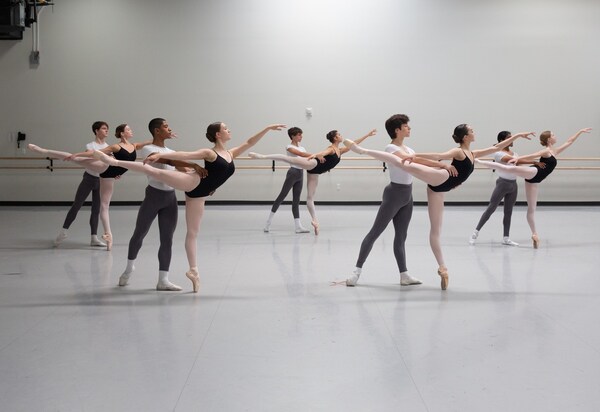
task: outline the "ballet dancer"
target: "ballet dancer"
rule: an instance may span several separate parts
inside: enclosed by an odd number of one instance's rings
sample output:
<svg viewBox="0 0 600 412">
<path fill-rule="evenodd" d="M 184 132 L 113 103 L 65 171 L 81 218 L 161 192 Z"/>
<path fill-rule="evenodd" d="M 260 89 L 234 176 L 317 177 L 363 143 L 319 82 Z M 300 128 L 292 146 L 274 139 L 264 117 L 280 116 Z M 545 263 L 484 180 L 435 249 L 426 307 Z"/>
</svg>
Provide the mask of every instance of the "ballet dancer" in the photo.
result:
<svg viewBox="0 0 600 412">
<path fill-rule="evenodd" d="M 156 291 L 179 291 L 183 289 L 169 280 L 169 271 L 172 253 L 173 236 L 175 231 L 178 219 L 178 206 L 175 191 L 172 187 L 148 175 L 148 185 L 145 190 L 145 196 L 139 209 L 134 232 L 129 242 L 127 265 L 118 282 L 119 286 L 126 286 L 135 268 L 135 261 L 142 246 L 143 241 L 156 217 L 158 217 L 158 221 L 160 245 L 158 251 L 159 271 Z M 140 152 L 141 157 L 145 158 L 153 153 L 170 153 L 174 151 L 165 146 L 165 140 L 175 137 L 166 120 L 162 118 L 154 118 L 149 123 L 148 128 L 152 136 L 152 144 L 144 146 Z M 173 160 L 160 159 L 150 164 L 154 168 L 166 170 L 178 170 L 187 172 L 192 168 L 202 177 L 206 177 L 207 171 L 195 163 Z"/>
<path fill-rule="evenodd" d="M 538 196 L 538 184 L 551 174 L 557 165 L 557 161 L 556 157 L 575 142 L 581 134 L 590 132 L 592 128 L 585 128 L 580 130 L 572 136 L 568 138 L 566 142 L 559 146 L 555 147 L 557 140 L 553 132 L 549 131 L 545 131 L 540 134 L 540 144 L 545 147 L 541 151 L 528 155 L 515 157 L 508 163 L 522 163 L 525 161 L 530 161 L 539 157 L 539 161 L 545 165 L 545 167 L 535 164 L 532 166 L 521 166 L 512 164 L 506 165 L 498 163 L 477 160 L 477 163 L 483 166 L 512 174 L 524 178 L 527 204 L 527 220 L 532 233 L 531 239 L 532 239 L 533 248 L 537 249 L 540 242 L 535 223 L 535 214 Z"/>
<path fill-rule="evenodd" d="M 35 145 L 29 144 L 29 149 L 46 155 L 51 158 L 74 162 L 79 165 L 98 172 L 100 179 L 100 216 L 104 229 L 103 239 L 106 243 L 107 251 L 112 250 L 113 239 L 109 217 L 109 207 L 113 192 L 115 179 L 120 177 L 127 169 L 108 166 L 102 162 L 93 159 L 93 153 L 96 151 L 90 150 L 85 152 L 71 153 L 45 149 Z M 100 151 L 106 154 L 111 153 L 116 159 L 136 161 L 136 151 L 152 142 L 132 143 L 128 141 L 133 135 L 132 129 L 126 124 L 120 124 L 115 130 L 115 137 L 119 139 L 119 143 L 108 146 Z"/>
<path fill-rule="evenodd" d="M 280 124 L 274 124 L 266 127 L 240 145 L 228 150 L 226 146 L 231 137 L 231 132 L 223 122 L 214 122 L 207 127 L 206 138 L 215 145 L 209 149 L 200 149 L 190 152 L 155 153 L 147 157 L 143 163 L 124 161 L 109 157 L 102 151 L 93 152 L 95 158 L 110 165 L 127 168 L 133 171 L 141 172 L 178 190 L 186 191 L 186 221 L 187 231 L 185 241 L 186 254 L 190 268 L 185 274 L 192 283 L 193 291 L 198 293 L 200 282 L 197 261 L 197 238 L 204 211 L 206 197 L 211 195 L 234 174 L 235 168 L 233 160 L 254 145 L 271 130 L 279 131 L 287 126 Z M 156 169 L 148 164 L 160 159 L 191 161 L 196 160 L 204 160 L 208 174 L 204 179 L 197 172 L 186 172 Z"/>
<path fill-rule="evenodd" d="M 62 227 L 54 241 L 54 246 L 57 247 L 68 237 L 68 230 L 76 218 L 79 211 L 90 194 L 92 194 L 91 211 L 89 223 L 91 231 L 91 237 L 90 246 L 106 247 L 106 244 L 101 241 L 97 236 L 100 208 L 100 181 L 98 172 L 90 169 L 86 169 L 76 192 L 75 198 L 67 214 Z M 97 121 L 92 124 L 92 130 L 95 136 L 94 140 L 86 145 L 86 150 L 101 150 L 109 145 L 104 141 L 108 135 L 109 127 L 107 123 L 103 121 Z"/>
<path fill-rule="evenodd" d="M 392 220 L 394 227 L 394 236 L 393 249 L 395 258 L 400 274 L 400 286 L 419 285 L 422 281 L 409 275 L 406 262 L 405 243 L 413 209 L 412 184 L 413 176 L 392 162 L 388 164 L 390 184 L 385 187 L 382 197 L 382 201 L 371 229 L 362 241 L 356 265 L 351 275 L 345 282 L 346 286 L 355 286 L 362 272 L 362 267 L 369 255 L 375 242 Z M 392 154 L 401 151 L 407 154 L 415 154 L 413 150 L 404 144 L 404 140 L 410 136 L 411 130 L 408 116 L 404 114 L 395 114 L 385 121 L 386 130 L 391 139 L 391 143 L 386 146 L 385 151 Z M 414 159 L 424 165 L 446 169 L 450 175 L 455 175 L 456 171 L 453 166 L 447 164 L 425 159 Z"/>
<path fill-rule="evenodd" d="M 518 187 L 515 175 L 499 170 L 496 185 L 490 199 L 488 206 L 482 215 L 474 231 L 469 239 L 469 244 L 474 245 L 478 236 L 479 232 L 494 212 L 502 200 L 504 202 L 503 217 L 503 237 L 502 244 L 509 246 L 520 246 L 517 242 L 512 241 L 509 236 L 513 209 L 517 199 L 518 191 Z M 492 154 L 495 162 L 505 164 L 514 157 L 519 156 L 510 149 L 513 145 L 512 143 L 501 150 Z M 501 131 L 497 137 L 497 141 L 500 142 L 511 136 L 511 132 L 507 131 Z M 521 164 L 536 164 L 543 168 L 545 164 L 538 162 L 522 161 Z"/>
<path fill-rule="evenodd" d="M 292 189 L 292 210 L 295 226 L 295 233 L 309 233 L 310 231 L 302 226 L 300 219 L 299 208 L 301 192 L 302 192 L 304 171 L 301 167 L 290 163 L 290 167 L 287 172 L 286 177 L 280 192 L 273 204 L 270 213 L 263 229 L 265 233 L 269 232 L 272 220 L 279 207 L 287 195 Z M 307 158 L 312 155 L 306 152 L 306 149 L 300 145 L 303 138 L 303 131 L 297 127 L 293 127 L 288 130 L 288 135 L 291 142 L 286 148 L 286 155 L 290 157 L 302 157 Z"/>
<path fill-rule="evenodd" d="M 505 147 L 521 136 L 529 139 L 530 132 L 518 133 L 494 146 L 484 149 L 471 151 L 470 146 L 475 139 L 475 135 L 470 125 L 460 124 L 454 130 L 453 139 L 459 146 L 443 153 L 425 153 L 409 154 L 399 150 L 393 154 L 381 151 L 365 149 L 348 140 L 344 141 L 345 145 L 355 152 L 368 155 L 374 158 L 399 167 L 428 184 L 427 192 L 428 206 L 428 211 L 430 222 L 430 233 L 429 238 L 430 246 L 438 264 L 438 274 L 441 279 L 441 290 L 447 290 L 449 279 L 448 271 L 443 256 L 440 240 L 443 217 L 444 193 L 462 184 L 472 174 L 474 167 L 473 162 L 475 158 L 485 156 Z M 413 161 L 418 157 L 436 161 L 445 160 L 452 160 L 451 164 L 457 171 L 456 175 L 452 175 L 448 170 L 426 166 Z"/>
<path fill-rule="evenodd" d="M 327 133 L 326 138 L 331 144 L 324 150 L 318 153 L 313 154 L 306 158 L 300 157 L 292 157 L 280 154 L 272 154 L 266 155 L 253 152 L 248 153 L 250 157 L 256 159 L 267 159 L 286 162 L 292 165 L 298 166 L 307 171 L 307 205 L 315 235 L 319 235 L 319 223 L 316 214 L 314 198 L 318 184 L 318 179 L 319 175 L 332 169 L 339 163 L 343 154 L 350 150 L 345 147 L 339 147 L 340 143 L 344 140 L 337 130 L 333 130 Z M 359 143 L 376 133 L 375 128 L 366 135 L 355 140 Z"/>
</svg>

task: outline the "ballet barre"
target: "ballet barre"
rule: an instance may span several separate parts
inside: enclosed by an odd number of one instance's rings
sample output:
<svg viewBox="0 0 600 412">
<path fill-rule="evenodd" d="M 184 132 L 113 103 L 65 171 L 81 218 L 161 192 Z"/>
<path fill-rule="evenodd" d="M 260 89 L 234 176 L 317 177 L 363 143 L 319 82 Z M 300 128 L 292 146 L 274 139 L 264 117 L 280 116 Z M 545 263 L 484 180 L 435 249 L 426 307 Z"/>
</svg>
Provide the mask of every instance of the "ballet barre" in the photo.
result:
<svg viewBox="0 0 600 412">
<path fill-rule="evenodd" d="M 14 164 L 8 165 L 0 165 L 0 169 L 9 170 L 48 170 L 52 172 L 55 170 L 81 170 L 85 168 L 77 166 L 55 166 L 55 160 L 47 157 L 33 157 L 19 156 L 17 157 L 0 157 L 0 162 L 18 162 L 29 161 L 31 164 L 23 165 L 18 165 Z M 340 163 L 334 170 L 382 170 L 384 173 L 388 168 L 385 162 L 381 162 L 368 156 L 360 157 L 355 157 L 343 156 Z M 280 169 L 285 170 L 289 169 L 289 165 L 285 164 L 277 165 L 277 161 L 266 159 L 255 159 L 248 157 L 238 157 L 235 161 L 246 161 L 259 162 L 268 160 L 271 165 L 238 165 L 235 169 L 244 170 L 270 170 L 273 172 Z M 558 158 L 559 162 L 600 162 L 600 157 L 569 157 L 567 158 Z M 600 170 L 600 166 L 557 166 L 555 170 Z M 364 161 L 381 163 L 381 166 L 368 165 L 370 166 L 347 166 L 342 164 L 348 162 L 366 162 Z M 33 162 L 39 162 L 40 160 L 48 163 L 44 165 L 34 165 Z M 483 170 L 488 168 L 475 166 L 475 169 Z M 480 160 L 494 160 L 491 158 L 483 158 Z"/>
</svg>

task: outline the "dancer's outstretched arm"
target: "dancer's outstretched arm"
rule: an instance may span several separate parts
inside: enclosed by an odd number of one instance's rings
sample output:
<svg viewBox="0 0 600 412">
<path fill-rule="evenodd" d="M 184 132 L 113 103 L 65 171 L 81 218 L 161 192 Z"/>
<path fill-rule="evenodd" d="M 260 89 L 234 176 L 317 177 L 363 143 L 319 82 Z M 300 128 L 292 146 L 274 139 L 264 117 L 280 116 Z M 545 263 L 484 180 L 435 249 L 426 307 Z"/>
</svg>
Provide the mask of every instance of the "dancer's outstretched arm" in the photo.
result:
<svg viewBox="0 0 600 412">
<path fill-rule="evenodd" d="M 483 157 L 496 152 L 503 149 L 503 148 L 507 147 L 511 144 L 517 139 L 522 137 L 531 140 L 531 136 L 535 136 L 535 132 L 521 132 L 511 136 L 511 137 L 500 142 L 492 146 L 485 149 L 473 150 L 472 152 L 475 158 Z"/>
<path fill-rule="evenodd" d="M 580 130 L 576 133 L 576 134 L 568 138 L 567 141 L 555 149 L 555 151 L 557 155 L 573 144 L 582 133 L 589 133 L 593 129 L 589 128 L 585 128 Z"/>
<path fill-rule="evenodd" d="M 247 141 L 240 145 L 231 149 L 230 152 L 234 158 L 239 156 L 247 150 L 253 146 L 265 135 L 272 130 L 278 131 L 283 129 L 288 126 L 281 124 L 274 124 L 266 127 L 261 131 L 248 139 Z"/>
<path fill-rule="evenodd" d="M 360 144 L 366 139 L 369 137 L 373 136 L 377 133 L 377 129 L 373 129 L 365 135 L 355 140 L 354 141 L 355 144 Z M 347 147 L 341 147 L 340 150 L 340 154 L 344 154 L 351 150 Z"/>
<path fill-rule="evenodd" d="M 211 149 L 205 149 L 199 149 L 195 151 L 176 151 L 165 153 L 153 153 L 144 159 L 144 164 L 156 162 L 162 159 L 170 160 L 175 161 L 188 161 L 188 162 L 196 160 L 207 160 L 211 162 L 215 160 L 216 156 L 215 152 Z"/>
</svg>

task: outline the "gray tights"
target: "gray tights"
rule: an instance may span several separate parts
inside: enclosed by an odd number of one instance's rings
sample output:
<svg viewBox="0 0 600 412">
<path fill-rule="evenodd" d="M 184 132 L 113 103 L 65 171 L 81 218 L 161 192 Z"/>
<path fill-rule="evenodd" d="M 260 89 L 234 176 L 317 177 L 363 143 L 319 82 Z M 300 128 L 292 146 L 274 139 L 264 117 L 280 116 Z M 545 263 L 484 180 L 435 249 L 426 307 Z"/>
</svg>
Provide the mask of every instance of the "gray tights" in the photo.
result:
<svg viewBox="0 0 600 412">
<path fill-rule="evenodd" d="M 147 185 L 145 197 L 140 207 L 137 218 L 135 230 L 129 243 L 128 256 L 128 260 L 135 260 L 145 238 L 155 218 L 158 216 L 160 243 L 158 255 L 160 271 L 169 271 L 172 252 L 173 235 L 176 228 L 178 216 L 178 206 L 175 191 L 164 191 Z"/>
<path fill-rule="evenodd" d="M 391 183 L 384 189 L 382 201 L 373 225 L 371 229 L 362 242 L 356 266 L 362 268 L 363 265 L 372 249 L 374 243 L 388 225 L 390 221 L 393 221 L 395 233 L 393 247 L 394 253 L 400 273 L 407 271 L 405 248 L 405 243 L 407 236 L 408 227 L 412 216 L 413 207 L 412 188 L 411 184 L 407 185 Z"/>
</svg>

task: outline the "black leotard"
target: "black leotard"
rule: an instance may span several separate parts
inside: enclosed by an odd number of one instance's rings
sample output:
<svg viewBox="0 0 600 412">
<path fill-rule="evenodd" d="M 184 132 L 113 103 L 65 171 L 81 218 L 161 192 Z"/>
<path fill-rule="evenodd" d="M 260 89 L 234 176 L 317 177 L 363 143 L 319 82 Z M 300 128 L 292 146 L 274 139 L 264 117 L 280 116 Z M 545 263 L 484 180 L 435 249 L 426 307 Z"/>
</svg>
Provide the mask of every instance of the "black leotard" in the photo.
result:
<svg viewBox="0 0 600 412">
<path fill-rule="evenodd" d="M 185 192 L 188 197 L 195 198 L 208 196 L 228 180 L 235 172 L 235 167 L 232 155 L 232 161 L 228 162 L 215 151 L 217 157 L 214 162 L 205 161 L 205 168 L 208 172 L 207 177 L 201 179 L 197 187 L 191 191 Z"/>
<path fill-rule="evenodd" d="M 428 185 L 431 190 L 435 192 L 447 192 L 463 183 L 470 175 L 473 171 L 474 167 L 473 163 L 467 154 L 465 152 L 465 159 L 461 160 L 453 159 L 451 165 L 455 167 L 458 173 L 458 176 L 449 176 L 447 180 L 438 186 L 434 186 Z"/>
<path fill-rule="evenodd" d="M 100 174 L 100 178 L 114 178 L 118 176 L 123 175 L 128 169 L 116 166 L 109 166 L 107 170 Z M 119 160 L 131 161 L 135 161 L 137 156 L 135 148 L 132 152 L 129 152 L 121 146 L 118 152 L 113 153 L 114 157 Z"/>
<path fill-rule="evenodd" d="M 341 158 L 337 153 L 335 153 L 324 156 L 325 162 L 321 163 L 318 158 L 316 159 L 318 163 L 313 169 L 307 170 L 307 173 L 312 174 L 321 174 L 328 171 L 332 169 L 340 162 Z"/>
<path fill-rule="evenodd" d="M 539 183 L 542 181 L 553 171 L 557 164 L 557 159 L 552 155 L 549 157 L 540 157 L 540 162 L 546 164 L 545 168 L 541 168 L 537 165 L 533 165 L 537 170 L 536 175 L 531 179 L 526 179 L 526 182 L 533 183 Z"/>
</svg>

